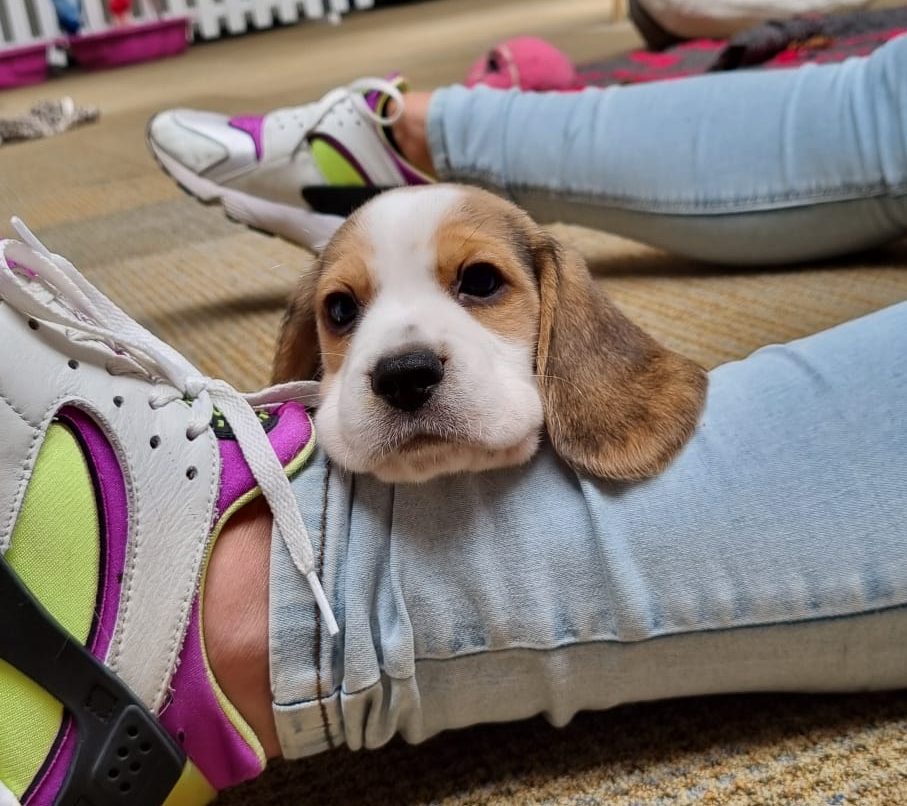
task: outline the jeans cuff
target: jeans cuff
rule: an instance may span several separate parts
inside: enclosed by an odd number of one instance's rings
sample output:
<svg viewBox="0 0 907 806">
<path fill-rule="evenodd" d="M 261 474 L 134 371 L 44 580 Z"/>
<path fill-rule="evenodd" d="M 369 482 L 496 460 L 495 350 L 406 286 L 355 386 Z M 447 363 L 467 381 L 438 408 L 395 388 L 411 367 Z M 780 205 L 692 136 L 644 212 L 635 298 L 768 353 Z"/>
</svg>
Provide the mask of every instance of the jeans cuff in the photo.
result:
<svg viewBox="0 0 907 806">
<path fill-rule="evenodd" d="M 339 636 L 331 637 L 316 605 L 307 581 L 296 567 L 283 540 L 272 539 L 271 554 L 269 608 L 269 644 L 272 704 L 277 732 L 284 758 L 296 758 L 316 753 L 342 743 L 342 722 L 334 658 L 342 657 L 343 625 L 340 561 L 340 546 L 344 545 L 342 508 L 346 499 L 342 481 L 331 472 L 330 464 L 322 452 L 318 451 L 301 473 L 291 483 L 304 523 L 312 541 L 318 574 L 341 628 Z"/>
<path fill-rule="evenodd" d="M 433 91 L 427 114 L 427 138 L 428 146 L 435 172 L 439 178 L 446 179 L 451 176 L 452 170 L 445 138 L 443 122 L 445 104 L 450 102 L 452 94 L 456 92 L 458 88 L 444 88 Z"/>
</svg>

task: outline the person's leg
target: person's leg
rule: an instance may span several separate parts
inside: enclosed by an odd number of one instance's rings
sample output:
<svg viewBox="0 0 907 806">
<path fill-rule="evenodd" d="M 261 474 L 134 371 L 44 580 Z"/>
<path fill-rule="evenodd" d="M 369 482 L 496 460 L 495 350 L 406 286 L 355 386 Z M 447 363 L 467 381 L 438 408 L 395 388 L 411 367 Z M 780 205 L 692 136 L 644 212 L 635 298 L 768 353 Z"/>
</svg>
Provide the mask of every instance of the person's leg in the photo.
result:
<svg viewBox="0 0 907 806">
<path fill-rule="evenodd" d="M 741 72 L 571 94 L 538 94 L 454 87 L 434 91 L 424 122 L 426 97 L 407 96 L 407 110 L 397 127 L 407 133 L 401 138 L 417 155 L 415 132 L 423 125 L 435 173 L 445 180 L 479 184 L 512 198 L 539 220 L 577 223 L 603 229 L 695 258 L 726 263 L 757 264 L 799 261 L 851 252 L 901 237 L 907 228 L 907 37 L 900 37 L 864 59 L 787 71 Z"/>
<path fill-rule="evenodd" d="M 268 652 L 268 620 L 270 548 L 272 517 L 266 505 L 259 500 L 244 507 L 228 522 L 215 545 L 208 568 L 204 604 L 205 608 L 204 637 L 211 668 L 228 700 L 233 703 L 258 738 L 268 759 L 280 755 L 271 706 Z"/>
<path fill-rule="evenodd" d="M 446 729 L 543 713 L 561 725 L 577 711 L 657 698 L 739 691 L 836 691 L 899 687 L 907 684 L 907 500 L 903 494 L 907 451 L 907 302 L 792 344 L 764 348 L 748 358 L 712 371 L 708 404 L 698 431 L 677 460 L 661 476 L 635 484 L 613 484 L 576 476 L 547 449 L 526 467 L 393 487 L 335 471 L 320 456 L 293 484 L 311 533 L 319 536 L 322 576 L 342 624 L 341 641 L 330 641 L 319 624 L 313 601 L 282 546 L 274 544 L 271 571 L 271 675 L 278 733 L 285 756 L 300 756 L 338 745 L 377 747 L 396 734 L 418 742 Z"/>
<path fill-rule="evenodd" d="M 450 87 L 430 93 L 369 92 L 367 88 L 388 83 L 370 78 L 330 93 L 321 101 L 260 116 L 238 118 L 180 109 L 159 113 L 149 124 L 148 141 L 159 163 L 190 192 L 204 200 L 220 199 L 232 218 L 318 250 L 353 209 L 384 188 L 441 179 L 482 185 L 514 199 L 540 220 L 584 224 L 643 241 L 694 258 L 739 265 L 793 262 L 857 251 L 902 236 L 906 223 L 907 146 L 903 133 L 907 125 L 907 39 L 901 37 L 864 59 L 794 70 L 724 73 L 678 81 L 559 94 Z"/>
</svg>

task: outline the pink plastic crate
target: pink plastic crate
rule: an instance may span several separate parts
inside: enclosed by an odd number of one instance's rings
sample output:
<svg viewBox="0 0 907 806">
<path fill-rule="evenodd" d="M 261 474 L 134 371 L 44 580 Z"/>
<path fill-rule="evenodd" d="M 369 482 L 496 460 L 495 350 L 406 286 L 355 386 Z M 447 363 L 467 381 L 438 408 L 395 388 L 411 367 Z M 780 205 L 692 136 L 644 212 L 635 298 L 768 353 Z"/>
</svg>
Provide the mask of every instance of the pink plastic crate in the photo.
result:
<svg viewBox="0 0 907 806">
<path fill-rule="evenodd" d="M 83 67 L 89 69 L 102 69 L 178 55 L 187 49 L 189 41 L 190 20 L 187 16 L 171 19 L 126 25 L 101 32 L 69 37 L 69 54 Z"/>
<path fill-rule="evenodd" d="M 49 43 L 43 43 L 0 50 L 0 89 L 9 88 L 39 83 L 47 78 L 49 65 L 47 59 L 47 51 Z"/>
</svg>

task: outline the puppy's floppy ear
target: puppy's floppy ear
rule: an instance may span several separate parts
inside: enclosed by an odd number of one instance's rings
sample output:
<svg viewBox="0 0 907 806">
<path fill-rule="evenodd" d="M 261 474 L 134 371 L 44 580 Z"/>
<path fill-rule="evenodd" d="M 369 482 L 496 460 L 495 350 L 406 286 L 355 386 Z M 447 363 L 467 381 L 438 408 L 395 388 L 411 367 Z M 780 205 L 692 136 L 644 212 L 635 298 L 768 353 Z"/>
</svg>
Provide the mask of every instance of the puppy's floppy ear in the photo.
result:
<svg viewBox="0 0 907 806">
<path fill-rule="evenodd" d="M 600 478 L 635 479 L 651 476 L 663 469 L 691 436 L 704 403 L 707 378 L 705 371 L 691 360 L 666 349 L 627 319 L 595 284 L 580 256 L 565 251 L 553 238 L 540 232 L 532 249 L 540 290 L 541 309 L 537 361 L 538 381 L 543 400 L 548 434 L 557 453 L 575 468 Z"/>
<path fill-rule="evenodd" d="M 320 261 L 315 270 L 304 273 L 292 295 L 281 325 L 272 372 L 272 383 L 276 384 L 294 380 L 309 380 L 316 379 L 321 375 L 320 354 L 314 308 L 314 300 L 315 288 L 320 271 Z"/>
</svg>

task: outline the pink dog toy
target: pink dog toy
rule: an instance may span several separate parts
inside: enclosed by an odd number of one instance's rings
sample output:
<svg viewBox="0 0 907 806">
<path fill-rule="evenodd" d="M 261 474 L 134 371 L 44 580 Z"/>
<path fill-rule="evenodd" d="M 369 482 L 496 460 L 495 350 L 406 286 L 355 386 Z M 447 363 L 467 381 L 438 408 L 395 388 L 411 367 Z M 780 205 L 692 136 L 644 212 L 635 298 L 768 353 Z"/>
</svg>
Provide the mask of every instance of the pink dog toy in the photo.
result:
<svg viewBox="0 0 907 806">
<path fill-rule="evenodd" d="M 466 86 L 485 85 L 496 88 L 518 88 L 525 91 L 564 91 L 580 89 L 584 86 L 569 58 L 554 46 L 540 38 L 526 36 L 507 40 L 497 45 L 473 65 L 466 79 Z"/>
</svg>

